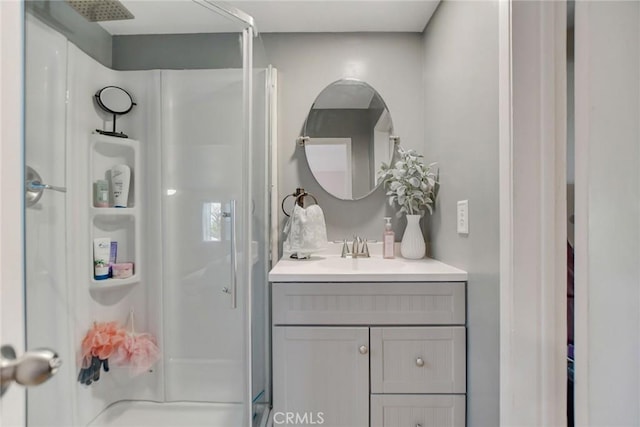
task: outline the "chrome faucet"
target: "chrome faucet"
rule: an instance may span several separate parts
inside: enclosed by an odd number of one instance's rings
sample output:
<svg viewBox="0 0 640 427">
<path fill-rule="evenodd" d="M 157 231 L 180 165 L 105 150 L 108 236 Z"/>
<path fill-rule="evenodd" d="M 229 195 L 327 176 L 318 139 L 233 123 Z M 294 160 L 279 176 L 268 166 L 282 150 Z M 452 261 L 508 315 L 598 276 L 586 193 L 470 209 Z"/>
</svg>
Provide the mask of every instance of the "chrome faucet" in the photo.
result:
<svg viewBox="0 0 640 427">
<path fill-rule="evenodd" d="M 363 257 L 364 258 L 370 258 L 369 248 L 368 250 L 367 240 L 362 238 L 358 236 L 354 236 L 351 248 L 350 250 L 348 243 L 346 239 L 343 240 L 343 244 L 341 257 L 344 258 L 350 257 L 355 258 Z"/>
</svg>

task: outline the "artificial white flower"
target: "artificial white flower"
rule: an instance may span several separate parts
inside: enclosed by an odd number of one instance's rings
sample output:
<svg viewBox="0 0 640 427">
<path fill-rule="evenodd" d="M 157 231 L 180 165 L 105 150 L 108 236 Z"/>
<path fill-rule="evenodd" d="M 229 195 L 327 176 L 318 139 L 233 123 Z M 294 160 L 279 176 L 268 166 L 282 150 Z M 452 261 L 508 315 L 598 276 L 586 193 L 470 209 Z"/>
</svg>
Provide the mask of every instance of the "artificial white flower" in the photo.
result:
<svg viewBox="0 0 640 427">
<path fill-rule="evenodd" d="M 424 214 L 425 208 L 432 214 L 439 187 L 439 172 L 436 168 L 435 173 L 431 170 L 436 164 L 435 162 L 425 166 L 420 155 L 415 150 L 405 150 L 398 146 L 399 159 L 394 165 L 382 163 L 381 169 L 378 173 L 378 181 L 383 183 L 386 189 L 390 206 L 397 204 L 400 208 L 397 215 L 408 214 Z"/>
</svg>

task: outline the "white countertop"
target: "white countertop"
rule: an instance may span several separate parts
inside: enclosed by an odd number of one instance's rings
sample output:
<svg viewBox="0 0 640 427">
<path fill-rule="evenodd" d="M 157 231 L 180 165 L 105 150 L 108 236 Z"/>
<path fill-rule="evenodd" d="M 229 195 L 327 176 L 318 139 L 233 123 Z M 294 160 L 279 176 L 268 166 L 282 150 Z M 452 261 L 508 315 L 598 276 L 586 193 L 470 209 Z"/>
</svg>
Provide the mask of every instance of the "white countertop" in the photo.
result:
<svg viewBox="0 0 640 427">
<path fill-rule="evenodd" d="M 269 273 L 269 281 L 274 282 L 409 282 L 432 281 L 467 281 L 467 272 L 433 259 L 408 260 L 401 257 L 398 250 L 394 259 L 386 259 L 382 258 L 381 244 L 375 243 L 369 244 L 371 258 L 340 258 L 340 252 L 343 244 L 330 243 L 327 250 L 313 255 L 308 260 L 298 260 L 290 259 L 288 253 L 279 261 Z"/>
</svg>

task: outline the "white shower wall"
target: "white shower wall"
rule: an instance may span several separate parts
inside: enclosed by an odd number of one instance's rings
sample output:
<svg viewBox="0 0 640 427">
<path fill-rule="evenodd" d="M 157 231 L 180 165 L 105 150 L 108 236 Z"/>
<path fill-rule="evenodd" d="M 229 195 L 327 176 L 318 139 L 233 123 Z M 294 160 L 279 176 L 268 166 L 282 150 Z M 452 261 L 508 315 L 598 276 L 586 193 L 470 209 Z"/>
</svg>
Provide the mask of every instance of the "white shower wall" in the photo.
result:
<svg viewBox="0 0 640 427">
<path fill-rule="evenodd" d="M 67 222 L 68 244 L 68 267 L 72 324 L 72 344 L 76 352 L 84 335 L 93 322 L 115 321 L 125 323 L 130 310 L 134 310 L 136 331 L 148 331 L 158 337 L 159 345 L 163 346 L 161 315 L 161 277 L 153 270 L 146 240 L 150 230 L 143 230 L 142 254 L 144 263 L 142 269 L 138 266 L 135 272 L 143 278 L 139 284 L 118 289 L 90 291 L 88 285 L 93 273 L 87 254 L 91 250 L 89 233 L 90 227 L 87 195 L 92 191 L 88 167 L 90 136 L 96 129 L 110 128 L 110 117 L 101 112 L 94 102 L 93 95 L 102 87 L 112 85 L 122 87 L 131 94 L 137 104 L 129 115 L 117 119 L 118 129 L 141 142 L 142 171 L 133 171 L 135 185 L 136 176 L 146 176 L 150 166 L 145 160 L 151 150 L 160 149 L 158 107 L 160 100 L 159 71 L 129 72 L 117 72 L 102 66 L 69 42 L 68 53 L 67 151 L 68 201 Z M 77 401 L 75 407 L 78 425 L 85 425 L 112 403 L 124 399 L 163 400 L 162 364 L 157 364 L 152 373 L 147 373 L 135 378 L 130 378 L 127 369 L 114 367 L 108 374 L 101 374 L 101 380 L 87 387 L 76 384 Z M 135 189 L 141 193 L 140 219 L 150 217 L 146 193 L 160 190 L 147 180 L 147 189 Z"/>
<path fill-rule="evenodd" d="M 48 346 L 57 350 L 66 362 L 57 376 L 43 387 L 29 390 L 29 425 L 86 425 L 112 403 L 122 400 L 192 400 L 242 403 L 244 378 L 243 365 L 243 309 L 228 311 L 228 297 L 216 288 L 224 277 L 208 277 L 213 281 L 192 280 L 195 286 L 214 285 L 204 293 L 211 299 L 189 300 L 189 281 L 199 274 L 194 261 L 206 256 L 215 261 L 216 250 L 202 250 L 202 239 L 192 241 L 191 227 L 197 235 L 203 224 L 197 220 L 162 224 L 163 201 L 167 188 L 237 181 L 220 199 L 240 198 L 239 184 L 228 164 L 229 150 L 241 151 L 242 129 L 242 70 L 156 71 L 115 71 L 102 66 L 64 38 L 32 17 L 27 17 L 27 34 L 28 70 L 37 62 L 37 72 L 27 75 L 27 86 L 36 88 L 27 99 L 28 111 L 27 134 L 39 135 L 27 141 L 27 162 L 39 167 L 45 182 L 67 186 L 67 194 L 46 193 L 37 207 L 27 209 L 27 260 L 27 288 L 28 296 L 27 319 L 30 347 Z M 90 291 L 88 286 L 92 275 L 88 195 L 91 189 L 88 167 L 90 134 L 97 129 L 111 129 L 111 118 L 96 107 L 93 97 L 97 90 L 109 84 L 125 88 L 137 104 L 130 114 L 118 118 L 118 130 L 141 142 L 142 167 L 133 174 L 145 177 L 145 189 L 136 188 L 141 196 L 142 258 L 141 283 L 115 290 Z M 157 336 L 164 358 L 150 372 L 131 379 L 126 369 L 114 367 L 88 388 L 76 382 L 79 365 L 77 354 L 84 334 L 94 321 L 126 321 L 130 309 L 135 310 L 136 331 L 147 331 Z M 202 140 L 212 140 L 211 148 L 202 148 Z M 220 250 L 220 260 L 228 259 L 228 250 Z M 165 214 L 175 207 L 167 198 Z M 192 102 L 176 106 L 180 96 Z M 168 182 L 166 176 L 181 177 L 177 182 Z M 178 277 L 177 287 L 166 285 Z M 241 283 L 238 301 L 244 300 Z"/>
</svg>

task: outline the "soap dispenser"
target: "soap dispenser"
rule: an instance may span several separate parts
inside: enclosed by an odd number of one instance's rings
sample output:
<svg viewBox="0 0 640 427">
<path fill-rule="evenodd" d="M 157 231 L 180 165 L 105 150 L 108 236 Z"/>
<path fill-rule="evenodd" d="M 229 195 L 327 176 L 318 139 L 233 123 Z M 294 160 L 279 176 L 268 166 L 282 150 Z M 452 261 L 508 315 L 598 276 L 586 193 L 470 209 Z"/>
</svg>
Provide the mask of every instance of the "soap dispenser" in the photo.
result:
<svg viewBox="0 0 640 427">
<path fill-rule="evenodd" d="M 390 259 L 394 258 L 395 233 L 392 228 L 391 217 L 385 217 L 385 229 L 383 233 L 383 258 Z"/>
</svg>

